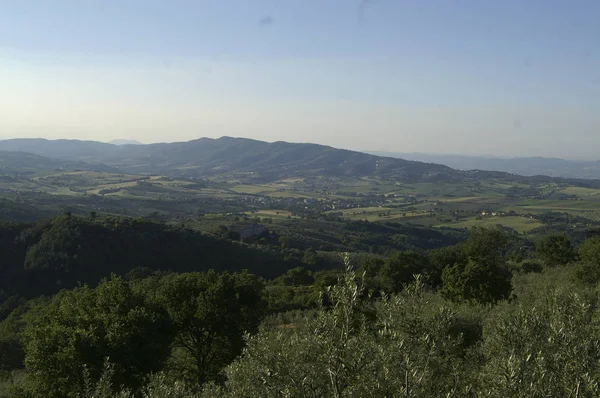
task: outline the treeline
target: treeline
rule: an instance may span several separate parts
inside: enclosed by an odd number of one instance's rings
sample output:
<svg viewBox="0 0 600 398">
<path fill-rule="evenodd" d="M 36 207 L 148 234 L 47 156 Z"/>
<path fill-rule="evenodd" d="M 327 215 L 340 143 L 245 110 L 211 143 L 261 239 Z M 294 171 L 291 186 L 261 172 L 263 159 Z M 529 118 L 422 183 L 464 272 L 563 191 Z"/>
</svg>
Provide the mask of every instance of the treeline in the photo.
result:
<svg viewBox="0 0 600 398">
<path fill-rule="evenodd" d="M 94 285 L 112 273 L 123 275 L 137 268 L 178 272 L 207 271 L 211 269 L 218 271 L 237 271 L 246 269 L 255 274 L 269 278 L 279 275 L 287 269 L 299 265 L 298 261 L 286 261 L 278 251 L 259 250 L 245 245 L 205 235 L 193 230 L 140 219 L 103 217 L 79 217 L 68 214 L 34 223 L 0 223 L 0 304 L 8 297 L 16 296 L 30 298 L 45 294 L 53 294 L 64 288 L 72 288 L 81 283 Z"/>
<path fill-rule="evenodd" d="M 364 278 L 365 289 L 371 292 L 373 297 L 401 292 L 405 286 L 413 281 L 415 275 L 419 274 L 427 287 L 443 292 L 446 297 L 482 303 L 491 303 L 508 298 L 511 292 L 511 284 L 512 272 L 529 272 L 541 270 L 540 260 L 533 258 L 526 259 L 525 255 L 532 255 L 528 248 L 522 248 L 519 241 L 500 230 L 491 230 L 480 228 L 473 228 L 468 239 L 460 244 L 439 248 L 425 252 L 411 251 L 393 251 L 388 256 L 354 257 L 357 267 L 357 273 Z M 342 275 L 341 270 L 313 272 L 303 267 L 296 267 L 274 279 L 267 288 L 269 308 L 273 311 L 314 308 L 319 305 L 319 293 L 327 286 L 334 284 Z M 564 248 L 545 247 L 540 249 L 540 253 L 553 253 Z M 564 255 L 561 259 L 569 258 L 565 263 L 572 261 L 574 251 L 571 247 L 568 255 Z M 567 238 L 560 236 L 551 236 L 550 240 L 563 239 L 570 242 Z M 535 268 L 532 264 L 539 265 L 539 269 Z"/>
<path fill-rule="evenodd" d="M 435 229 L 416 225 L 409 225 L 391 222 L 383 223 L 378 223 L 363 221 L 335 221 L 313 220 L 291 220 L 277 223 L 272 227 L 279 235 L 287 237 L 291 246 L 302 250 L 309 248 L 325 251 L 367 252 L 376 254 L 385 255 L 394 250 L 407 250 L 424 251 L 456 244 L 465 239 L 467 234 L 463 231 L 454 229 L 446 228 Z"/>
<path fill-rule="evenodd" d="M 25 222 L 29 221 L 30 222 L 38 219 L 47 214 L 44 212 L 29 204 L 9 200 L 4 198 L 0 198 L 0 222 L 12 221 L 16 220 Z M 0 175 L 0 182 L 6 182 L 6 176 Z"/>
</svg>

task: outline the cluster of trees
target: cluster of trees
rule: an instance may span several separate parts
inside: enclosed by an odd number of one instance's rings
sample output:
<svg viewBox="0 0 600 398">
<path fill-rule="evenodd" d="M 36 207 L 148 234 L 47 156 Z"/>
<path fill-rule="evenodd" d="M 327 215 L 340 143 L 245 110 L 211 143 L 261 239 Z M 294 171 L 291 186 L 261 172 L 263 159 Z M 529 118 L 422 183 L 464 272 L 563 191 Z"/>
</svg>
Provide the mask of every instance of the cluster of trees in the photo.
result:
<svg viewBox="0 0 600 398">
<path fill-rule="evenodd" d="M 53 294 L 64 288 L 72 288 L 81 283 L 94 285 L 112 273 L 123 275 L 136 268 L 141 267 L 157 270 L 183 272 L 215 270 L 220 271 L 235 271 L 245 269 L 264 277 L 274 277 L 294 266 L 299 265 L 301 261 L 286 261 L 278 251 L 261 250 L 203 234 L 193 230 L 140 219 L 101 217 L 80 217 L 68 214 L 34 223 L 0 224 L 0 304 L 3 296 L 32 298 L 44 294 Z"/>
<path fill-rule="evenodd" d="M 273 226 L 273 230 L 282 236 L 286 236 L 290 247 L 302 250 L 310 248 L 327 251 L 369 252 L 384 255 L 393 250 L 411 250 L 424 251 L 455 244 L 466 238 L 466 233 L 458 230 L 448 229 L 436 229 L 413 225 L 407 225 L 393 222 L 379 223 L 374 223 L 363 221 L 342 221 L 304 220 L 293 220 L 288 222 L 280 222 Z"/>
<path fill-rule="evenodd" d="M 205 396 L 323 397 L 401 396 L 410 397 L 475 396 L 508 397 L 570 397 L 597 396 L 600 392 L 600 328 L 596 320 L 600 312 L 597 306 L 598 294 L 596 290 L 578 287 L 578 294 L 574 294 L 570 285 L 554 286 L 549 277 L 562 278 L 569 272 L 551 270 L 548 275 L 520 275 L 518 282 L 534 289 L 527 298 L 504 301 L 498 305 L 466 305 L 446 300 L 442 296 L 427 289 L 420 278 L 395 295 L 372 301 L 364 294 L 362 280 L 351 272 L 335 287 L 328 291 L 329 308 L 285 326 L 262 331 L 249 339 L 244 354 L 226 369 L 227 382 L 221 386 L 212 385 L 204 388 Z"/>
<path fill-rule="evenodd" d="M 387 256 L 369 256 L 360 261 L 357 272 L 364 277 L 366 289 L 375 295 L 400 293 L 414 278 L 418 273 L 429 287 L 439 290 L 449 299 L 470 301 L 481 303 L 493 303 L 508 298 L 511 292 L 511 282 L 512 274 L 508 266 L 515 261 L 510 260 L 508 249 L 511 245 L 510 236 L 499 230 L 489 230 L 481 228 L 472 229 L 469 239 L 460 244 L 432 250 L 428 252 L 406 251 L 396 251 Z M 315 308 L 319 303 L 319 288 L 333 284 L 341 274 L 339 270 L 333 270 L 313 272 L 305 267 L 296 267 L 271 282 L 268 286 L 270 310 L 287 310 L 296 308 Z"/>
<path fill-rule="evenodd" d="M 23 270 L 40 293 L 20 296 L 5 293 L 10 283 L 3 282 L 0 313 L 0 395 L 15 397 L 198 397 L 280 396 L 300 397 L 409 396 L 597 396 L 600 392 L 600 333 L 597 285 L 600 281 L 600 237 L 588 239 L 576 248 L 566 236 L 552 235 L 536 241 L 534 253 L 503 231 L 473 228 L 466 242 L 425 252 L 399 251 L 386 256 L 352 257 L 345 256 L 343 269 L 315 271 L 315 250 L 305 249 L 302 262 L 280 270 L 278 277 L 267 280 L 247 272 L 188 272 L 212 268 L 225 271 L 228 260 L 242 269 L 244 245 L 213 239 L 203 247 L 195 233 L 145 221 L 94 218 L 85 220 L 67 215 L 43 223 L 4 226 L 0 245 L 6 264 L 22 262 Z M 95 283 L 101 274 L 97 267 L 122 273 Z M 136 248 L 125 259 L 125 243 L 124 238 Z M 200 267 L 193 253 L 208 253 Z M 168 273 L 163 261 L 180 261 Z M 68 286 L 78 278 L 91 285 Z M 210 266 L 221 255 L 220 267 Z"/>
<path fill-rule="evenodd" d="M 546 267 L 572 265 L 580 282 L 591 286 L 600 280 L 600 244 L 600 240 L 588 239 L 577 249 L 566 235 L 548 235 L 536 241 L 534 245 L 522 246 L 523 242 L 500 230 L 475 228 L 470 231 L 470 238 L 460 244 L 423 252 L 411 251 L 394 251 L 387 256 L 365 255 L 354 255 L 355 262 L 360 265 L 356 271 L 365 278 L 366 289 L 378 296 L 382 294 L 395 294 L 401 292 L 406 284 L 410 284 L 416 274 L 420 274 L 427 286 L 437 290 L 449 300 L 464 300 L 477 303 L 492 303 L 509 298 L 512 291 L 511 281 L 515 273 L 539 273 Z M 311 271 L 312 267 L 305 265 L 291 269 L 267 285 L 269 308 L 273 311 L 316 308 L 319 304 L 319 293 L 323 287 L 333 284 L 341 274 L 339 269 L 320 271 Z"/>
<path fill-rule="evenodd" d="M 239 355 L 244 345 L 244 333 L 255 333 L 267 309 L 263 299 L 263 284 L 257 277 L 248 273 L 220 274 L 210 271 L 206 273 L 156 274 L 140 279 L 127 280 L 116 276 L 102 282 L 95 289 L 84 286 L 60 292 L 47 302 L 30 304 L 27 312 L 17 311 L 4 321 L 0 330 L 18 338 L 0 345 L 1 366 L 8 369 L 21 359 L 28 370 L 27 383 L 13 386 L 12 394 L 16 396 L 53 397 L 80 397 L 90 382 L 100 379 L 107 363 L 112 367 L 111 382 L 120 388 L 139 390 L 150 374 L 161 371 L 190 385 L 200 386 L 209 381 L 222 382 L 221 370 Z"/>
</svg>

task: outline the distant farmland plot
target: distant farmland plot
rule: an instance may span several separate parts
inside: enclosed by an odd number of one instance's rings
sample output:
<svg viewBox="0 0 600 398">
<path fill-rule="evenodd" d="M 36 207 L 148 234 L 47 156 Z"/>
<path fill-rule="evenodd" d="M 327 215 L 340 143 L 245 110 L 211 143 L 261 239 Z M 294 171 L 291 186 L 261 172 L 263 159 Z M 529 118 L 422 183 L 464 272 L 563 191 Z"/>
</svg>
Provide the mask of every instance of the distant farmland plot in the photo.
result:
<svg viewBox="0 0 600 398">
<path fill-rule="evenodd" d="M 247 212 L 246 213 L 246 214 L 256 216 L 266 217 L 281 218 L 293 217 L 295 218 L 290 211 L 284 210 L 277 210 L 271 209 L 273 210 L 260 210 L 253 212 L 255 213 Z"/>
<path fill-rule="evenodd" d="M 242 184 L 234 186 L 230 190 L 238 193 L 257 194 L 266 194 L 271 193 L 276 191 L 276 189 L 268 186 L 262 185 L 253 185 Z"/>
<path fill-rule="evenodd" d="M 499 224 L 505 227 L 513 229 L 520 233 L 526 233 L 544 225 L 544 224 L 537 220 L 526 217 L 510 216 L 504 216 L 502 217 L 485 217 L 479 220 L 475 218 L 457 222 L 440 224 L 439 226 L 458 228 L 469 228 L 474 226 L 493 227 Z"/>
<path fill-rule="evenodd" d="M 600 203 L 594 201 L 552 200 L 528 200 L 510 207 L 510 210 L 514 210 L 520 213 L 526 213 L 528 212 L 536 214 L 547 212 L 565 212 L 578 215 L 584 215 L 590 212 L 596 212 L 600 210 Z"/>
<path fill-rule="evenodd" d="M 599 196 L 600 194 L 600 189 L 596 189 L 581 187 L 577 187 L 571 186 L 573 187 L 567 187 L 565 188 L 560 190 L 560 192 L 566 194 L 571 195 L 575 195 L 580 197 Z"/>
<path fill-rule="evenodd" d="M 266 196 L 274 197 L 289 198 L 321 198 L 322 196 L 321 194 L 303 191 L 288 190 L 278 191 L 275 190 L 266 194 Z"/>
<path fill-rule="evenodd" d="M 365 207 L 363 208 L 356 208 L 335 210 L 331 212 L 341 212 L 345 218 L 354 220 L 383 221 L 389 221 L 417 216 L 422 216 L 423 212 L 418 210 L 416 211 L 411 211 L 401 208 L 379 207 Z"/>
</svg>

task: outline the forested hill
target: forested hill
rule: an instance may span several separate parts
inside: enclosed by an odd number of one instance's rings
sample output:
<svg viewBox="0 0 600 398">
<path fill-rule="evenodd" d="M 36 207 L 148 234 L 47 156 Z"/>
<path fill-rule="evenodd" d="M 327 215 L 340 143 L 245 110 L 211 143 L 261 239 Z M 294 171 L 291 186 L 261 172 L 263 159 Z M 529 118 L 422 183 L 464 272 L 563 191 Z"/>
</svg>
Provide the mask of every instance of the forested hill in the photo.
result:
<svg viewBox="0 0 600 398">
<path fill-rule="evenodd" d="M 252 182 L 270 182 L 292 177 L 374 177 L 406 183 L 431 182 L 472 182 L 493 178 L 522 183 L 557 182 L 589 187 L 600 187 L 600 181 L 557 178 L 538 176 L 525 177 L 504 172 L 479 170 L 461 171 L 442 165 L 374 155 L 309 143 L 266 142 L 242 138 L 222 137 L 218 139 L 202 138 L 186 142 L 164 143 L 145 145 L 116 145 L 92 141 L 31 139 L 16 139 L 0 141 L 0 151 L 15 151 L 32 154 L 64 162 L 70 162 L 69 167 L 85 168 L 89 170 L 104 171 L 108 168 L 126 173 L 143 174 L 156 174 L 187 178 L 207 178 L 214 177 Z"/>
<path fill-rule="evenodd" d="M 14 173 L 25 172 L 29 170 L 62 171 L 71 171 L 82 170 L 89 171 L 112 172 L 118 171 L 113 167 L 102 164 L 87 163 L 82 161 L 65 160 L 47 157 L 25 152 L 9 151 L 0 151 L 0 173 Z"/>
<path fill-rule="evenodd" d="M 288 177 L 323 176 L 376 176 L 395 179 L 406 182 L 459 180 L 465 177 L 463 173 L 454 170 L 446 166 L 381 157 L 353 151 L 338 149 L 323 145 L 280 142 L 271 143 L 241 138 L 222 137 L 218 139 L 203 138 L 187 142 L 153 144 L 149 145 L 115 145 L 90 141 L 30 139 L 17 139 L 0 141 L 0 150 L 9 151 L 21 151 L 56 159 L 106 164 L 130 173 L 151 173 L 172 175 L 205 176 L 234 175 L 259 180 L 275 180 Z"/>
<path fill-rule="evenodd" d="M 140 219 L 116 218 L 82 218 L 66 214 L 50 219 L 45 219 L 32 223 L 0 223 L 0 299 L 13 295 L 32 297 L 42 294 L 53 294 L 64 288 L 73 288 L 79 283 L 95 284 L 112 273 L 123 275 L 135 269 L 182 272 L 217 270 L 222 271 L 239 271 L 244 269 L 264 277 L 274 277 L 299 264 L 293 261 L 284 260 L 279 252 L 255 249 L 249 246 L 203 234 L 197 231 L 175 227 Z"/>
</svg>

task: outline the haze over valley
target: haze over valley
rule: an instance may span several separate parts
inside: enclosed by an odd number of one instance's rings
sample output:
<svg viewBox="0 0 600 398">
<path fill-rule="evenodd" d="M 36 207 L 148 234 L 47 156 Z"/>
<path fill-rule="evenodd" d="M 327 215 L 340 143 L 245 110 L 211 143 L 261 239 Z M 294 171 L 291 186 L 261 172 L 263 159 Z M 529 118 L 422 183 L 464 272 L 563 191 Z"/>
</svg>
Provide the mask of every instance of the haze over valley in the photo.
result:
<svg viewBox="0 0 600 398">
<path fill-rule="evenodd" d="M 500 171 L 527 176 L 543 175 L 555 177 L 594 179 L 600 178 L 600 161 L 594 160 L 589 161 L 583 160 L 569 160 L 557 158 L 539 157 L 508 157 L 476 156 L 449 154 L 407 153 L 400 153 L 380 151 L 369 151 L 369 153 L 381 156 L 400 158 L 408 160 L 442 164 L 460 170 L 473 170 Z"/>
</svg>

